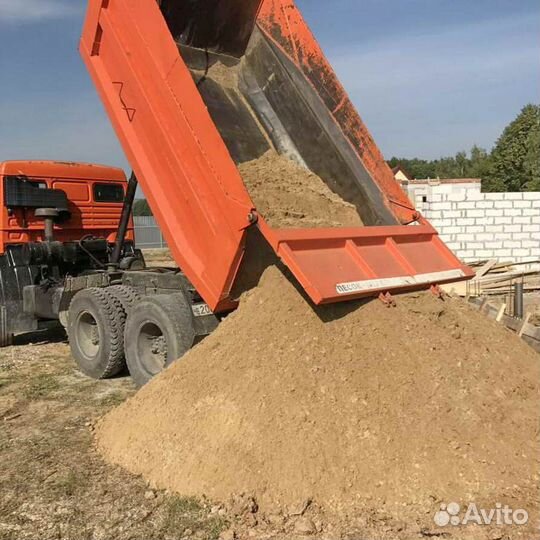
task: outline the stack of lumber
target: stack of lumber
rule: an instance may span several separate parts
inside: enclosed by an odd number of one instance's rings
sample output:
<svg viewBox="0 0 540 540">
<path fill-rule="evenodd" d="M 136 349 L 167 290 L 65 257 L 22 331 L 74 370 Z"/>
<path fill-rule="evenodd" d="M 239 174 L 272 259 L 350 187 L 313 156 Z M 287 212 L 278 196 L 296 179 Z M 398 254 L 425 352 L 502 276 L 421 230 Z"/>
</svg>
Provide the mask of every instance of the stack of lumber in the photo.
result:
<svg viewBox="0 0 540 540">
<path fill-rule="evenodd" d="M 519 319 L 506 314 L 506 304 L 496 304 L 490 301 L 487 297 L 483 299 L 470 297 L 469 301 L 472 305 L 480 310 L 483 314 L 499 323 L 516 334 L 534 349 L 540 353 L 540 326 L 538 326 L 538 315 L 534 315 L 530 313 L 523 319 Z"/>
<path fill-rule="evenodd" d="M 476 276 L 472 281 L 448 284 L 443 287 L 446 292 L 464 297 L 494 296 L 500 296 L 509 294 L 513 292 L 515 284 L 519 283 L 523 283 L 525 293 L 540 291 L 540 261 L 535 261 L 523 263 L 498 262 L 496 259 L 487 261 L 481 261 L 469 264 L 476 272 Z"/>
</svg>

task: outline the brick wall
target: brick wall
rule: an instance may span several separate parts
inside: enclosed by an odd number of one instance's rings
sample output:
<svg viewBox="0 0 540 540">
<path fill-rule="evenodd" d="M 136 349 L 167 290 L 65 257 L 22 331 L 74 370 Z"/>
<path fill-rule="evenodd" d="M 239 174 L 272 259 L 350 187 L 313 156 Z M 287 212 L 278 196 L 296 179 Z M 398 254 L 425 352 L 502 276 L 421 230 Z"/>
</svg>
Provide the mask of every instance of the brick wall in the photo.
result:
<svg viewBox="0 0 540 540">
<path fill-rule="evenodd" d="M 430 186 L 420 192 L 413 193 L 417 207 L 440 233 L 441 237 L 454 252 L 464 261 L 470 261 L 494 258 L 518 262 L 533 260 L 540 260 L 540 193 L 483 193 L 478 189 L 455 190 L 450 193 L 435 186 Z"/>
</svg>

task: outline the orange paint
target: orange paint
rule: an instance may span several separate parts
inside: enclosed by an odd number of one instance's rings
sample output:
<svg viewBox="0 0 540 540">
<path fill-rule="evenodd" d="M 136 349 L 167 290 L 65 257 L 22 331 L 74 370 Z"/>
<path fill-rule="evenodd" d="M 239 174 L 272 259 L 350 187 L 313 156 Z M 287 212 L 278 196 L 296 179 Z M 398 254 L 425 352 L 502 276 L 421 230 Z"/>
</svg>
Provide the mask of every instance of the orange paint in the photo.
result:
<svg viewBox="0 0 540 540">
<path fill-rule="evenodd" d="M 110 238 L 114 240 L 122 209 L 122 203 L 100 203 L 93 200 L 93 184 L 110 183 L 121 184 L 125 188 L 127 181 L 124 173 L 121 169 L 88 164 L 32 161 L 11 161 L 0 163 L 0 181 L 2 185 L 0 191 L 0 254 L 4 254 L 6 245 L 43 241 L 43 220 L 35 217 L 32 210 L 15 209 L 9 210 L 5 207 L 3 183 L 6 176 L 24 176 L 33 181 L 44 183 L 51 189 L 60 189 L 65 191 L 69 201 L 70 219 L 55 226 L 55 238 L 61 242 L 76 241 L 89 234 L 99 237 Z M 130 223 L 127 239 L 134 241 L 133 222 Z"/>
<path fill-rule="evenodd" d="M 255 208 L 237 168 L 177 47 L 157 3 L 153 0 L 90 0 L 81 42 L 80 51 L 121 143 L 144 191 L 176 262 L 211 308 L 218 313 L 233 306 L 230 293 L 244 255 L 246 230 L 256 222 Z M 257 225 L 275 251 L 289 267 L 315 303 L 324 303 L 376 295 L 379 291 L 424 289 L 435 283 L 470 278 L 474 274 L 457 259 L 438 237 L 437 232 L 422 219 L 419 226 L 368 227 L 356 229 L 273 230 L 259 216 Z M 291 59 L 315 88 L 379 190 L 388 209 L 402 223 L 414 222 L 419 216 L 395 180 L 376 145 L 292 0 L 265 0 L 260 7 L 257 22 L 263 33 Z"/>
</svg>

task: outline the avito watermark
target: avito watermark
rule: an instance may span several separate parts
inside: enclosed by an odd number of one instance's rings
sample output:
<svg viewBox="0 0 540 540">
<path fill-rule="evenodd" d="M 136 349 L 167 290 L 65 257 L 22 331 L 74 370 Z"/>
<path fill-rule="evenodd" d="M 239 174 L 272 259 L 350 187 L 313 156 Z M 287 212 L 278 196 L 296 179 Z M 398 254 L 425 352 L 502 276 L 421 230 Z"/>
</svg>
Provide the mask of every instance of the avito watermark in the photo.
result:
<svg viewBox="0 0 540 540">
<path fill-rule="evenodd" d="M 481 525 L 490 525 L 507 526 L 514 525 L 521 526 L 527 524 L 529 519 L 529 515 L 527 511 L 523 509 L 513 509 L 507 505 L 497 503 L 495 508 L 488 509 L 480 508 L 474 503 L 469 503 L 465 508 L 454 502 L 447 504 L 442 504 L 439 511 L 434 515 L 434 523 L 440 527 L 453 526 L 464 526 L 472 524 Z"/>
</svg>

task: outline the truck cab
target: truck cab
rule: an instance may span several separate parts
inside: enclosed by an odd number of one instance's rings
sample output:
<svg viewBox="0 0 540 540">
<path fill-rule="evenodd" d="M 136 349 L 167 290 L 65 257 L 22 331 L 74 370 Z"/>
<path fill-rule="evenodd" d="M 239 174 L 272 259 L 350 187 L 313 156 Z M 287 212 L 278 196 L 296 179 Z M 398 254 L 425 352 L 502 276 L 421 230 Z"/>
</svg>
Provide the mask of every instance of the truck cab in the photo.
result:
<svg viewBox="0 0 540 540">
<path fill-rule="evenodd" d="M 125 173 L 119 168 L 80 163 L 43 161 L 7 161 L 0 164 L 0 337 L 0 345 L 9 345 L 14 334 L 35 331 L 43 324 L 57 319 L 66 276 L 74 277 L 106 267 L 115 240 L 127 185 Z M 130 218 L 124 249 L 135 254 L 133 222 Z"/>
</svg>

